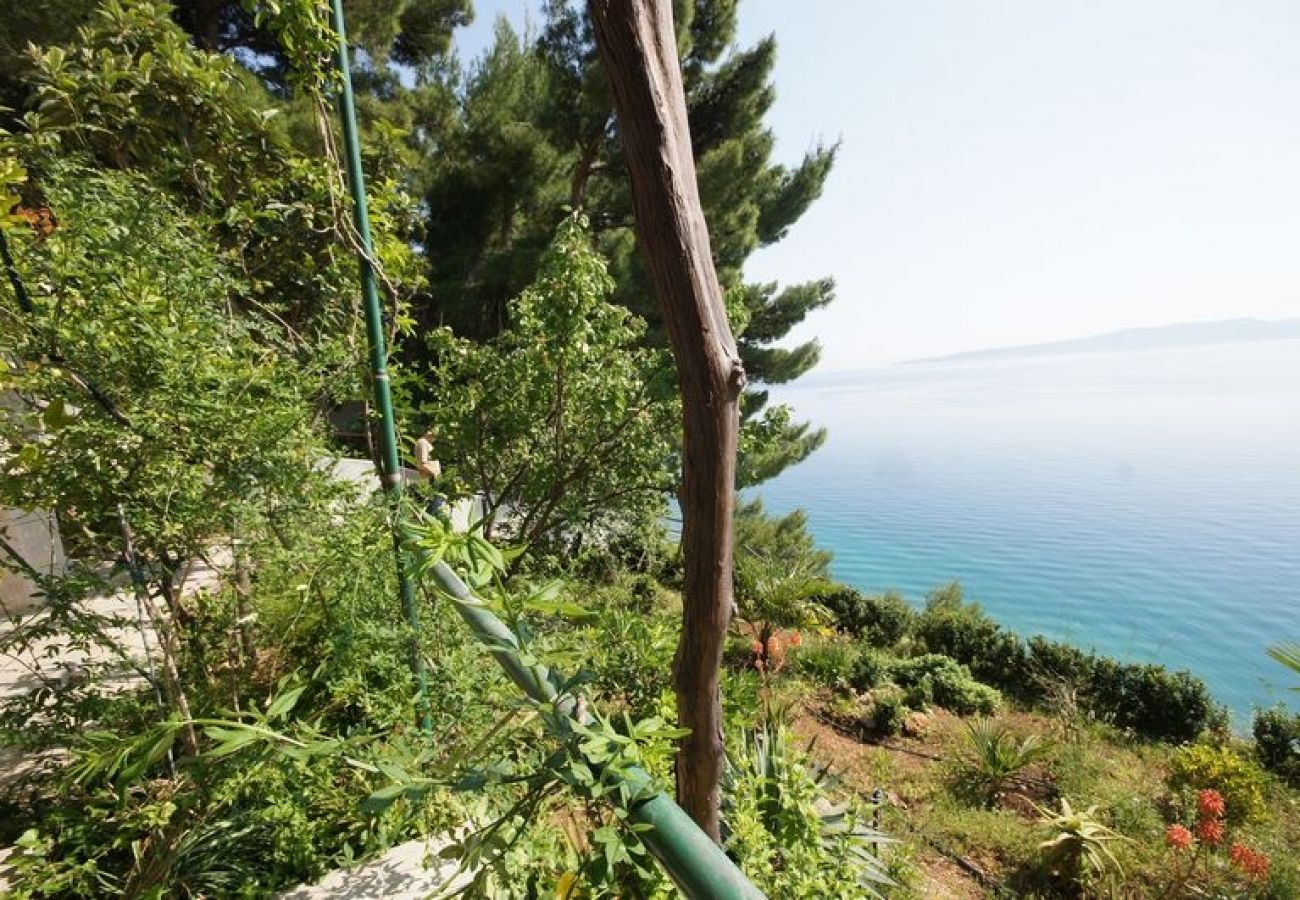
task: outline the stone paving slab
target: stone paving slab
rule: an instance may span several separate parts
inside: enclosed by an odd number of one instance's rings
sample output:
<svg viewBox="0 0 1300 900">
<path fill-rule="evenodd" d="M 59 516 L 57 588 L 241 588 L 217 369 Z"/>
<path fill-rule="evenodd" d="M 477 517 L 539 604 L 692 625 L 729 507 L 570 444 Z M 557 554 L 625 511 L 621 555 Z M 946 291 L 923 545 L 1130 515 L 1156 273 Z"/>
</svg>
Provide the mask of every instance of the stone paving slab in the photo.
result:
<svg viewBox="0 0 1300 900">
<path fill-rule="evenodd" d="M 463 886 L 468 880 L 468 875 L 458 872 L 457 861 L 437 859 L 436 853 L 447 842 L 434 840 L 416 840 L 399 845 L 380 857 L 355 868 L 331 872 L 317 884 L 301 886 L 279 895 L 278 900 L 324 900 L 329 897 L 347 900 L 414 900 L 439 895 Z"/>
</svg>

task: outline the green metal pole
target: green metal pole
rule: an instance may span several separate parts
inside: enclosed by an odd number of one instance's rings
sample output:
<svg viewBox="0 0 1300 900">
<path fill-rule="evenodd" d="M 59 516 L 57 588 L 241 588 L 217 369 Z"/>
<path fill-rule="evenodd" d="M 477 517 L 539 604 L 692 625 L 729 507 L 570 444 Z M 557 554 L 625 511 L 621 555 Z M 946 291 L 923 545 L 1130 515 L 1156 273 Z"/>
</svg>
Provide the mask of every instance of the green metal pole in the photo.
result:
<svg viewBox="0 0 1300 900">
<path fill-rule="evenodd" d="M 686 896 L 692 900 L 763 900 L 764 896 L 716 843 L 674 802 L 662 792 L 656 791 L 628 811 L 632 823 L 650 827 L 638 834 L 646 847 Z M 557 696 L 556 678 L 544 665 L 527 666 L 520 660 L 518 640 L 510 629 L 483 604 L 445 563 L 440 562 L 431 567 L 430 574 L 442 590 L 453 598 L 455 608 L 515 684 L 537 703 L 553 703 Z M 624 772 L 623 780 L 638 794 L 646 790 L 652 782 L 650 776 L 637 767 Z M 577 715 L 574 702 L 570 701 L 560 707 L 569 716 Z"/>
<path fill-rule="evenodd" d="M 333 27 L 338 37 L 337 61 L 340 79 L 339 104 L 347 173 L 353 202 L 354 220 L 360 244 L 359 259 L 361 284 L 375 405 L 379 413 L 381 453 L 381 482 L 389 503 L 403 614 L 411 631 L 411 665 L 418 683 L 418 705 L 421 728 L 428 734 L 432 726 L 428 698 L 427 671 L 419 645 L 419 616 L 416 587 L 405 566 L 396 525 L 400 507 L 402 483 L 380 300 L 372 260 L 374 256 L 350 69 L 348 46 L 341 0 L 332 0 Z"/>
</svg>

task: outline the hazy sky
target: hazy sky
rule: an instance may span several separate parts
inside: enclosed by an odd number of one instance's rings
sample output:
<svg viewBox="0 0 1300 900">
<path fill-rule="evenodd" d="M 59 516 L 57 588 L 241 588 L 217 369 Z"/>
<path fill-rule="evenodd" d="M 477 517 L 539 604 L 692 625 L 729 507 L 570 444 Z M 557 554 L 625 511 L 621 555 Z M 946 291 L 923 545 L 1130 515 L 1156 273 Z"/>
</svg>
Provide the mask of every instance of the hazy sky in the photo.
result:
<svg viewBox="0 0 1300 900">
<path fill-rule="evenodd" d="M 822 370 L 852 369 L 970 349 L 1072 337 L 1126 327 L 1241 316 L 1276 318 L 1300 315 L 1300 4 L 1293 1 L 1057 0 L 744 0 L 740 15 L 742 46 L 772 31 L 778 40 L 777 102 L 769 118 L 782 161 L 795 162 L 817 140 L 842 140 L 841 154 L 823 196 L 783 242 L 752 257 L 749 279 L 795 281 L 830 274 L 838 282 L 838 299 L 791 336 L 819 336 L 824 348 Z M 477 0 L 478 20 L 461 41 L 466 56 L 481 48 L 498 12 L 523 23 L 524 0 Z"/>
</svg>

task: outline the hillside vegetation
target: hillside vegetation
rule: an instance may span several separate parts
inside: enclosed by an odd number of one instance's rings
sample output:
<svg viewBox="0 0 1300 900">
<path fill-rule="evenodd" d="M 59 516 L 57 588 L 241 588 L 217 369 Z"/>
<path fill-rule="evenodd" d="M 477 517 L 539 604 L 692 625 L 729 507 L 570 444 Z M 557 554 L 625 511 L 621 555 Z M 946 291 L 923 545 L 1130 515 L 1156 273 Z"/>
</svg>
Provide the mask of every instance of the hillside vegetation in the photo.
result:
<svg viewBox="0 0 1300 900">
<path fill-rule="evenodd" d="M 376 457 L 364 321 L 357 298 L 357 249 L 339 161 L 332 35 L 318 0 L 164 3 L 153 0 L 58 0 L 22 6 L 0 22 L 0 508 L 48 512 L 71 561 L 51 573 L 0 540 L 0 565 L 35 585 L 34 609 L 6 610 L 0 638 L 6 685 L 0 700 L 0 874 L 7 897 L 266 897 L 419 836 L 436 838 L 484 897 L 673 897 L 677 890 L 650 854 L 634 814 L 648 797 L 671 792 L 681 731 L 674 671 L 683 611 L 683 547 L 666 526 L 683 477 L 677 376 L 637 247 L 620 133 L 583 6 L 548 4 L 539 34 L 521 37 L 500 25 L 485 56 L 465 64 L 451 52 L 453 33 L 472 13 L 465 0 L 350 1 L 374 244 L 404 448 L 429 433 L 443 472 L 412 487 L 402 504 L 329 475 L 338 457 Z M 1225 715 L 1194 674 L 1123 662 L 999 627 L 954 584 L 938 588 L 923 607 L 835 583 L 802 515 L 774 516 L 752 501 L 734 511 L 734 605 L 720 677 L 726 759 L 719 792 L 723 850 L 767 897 L 1300 896 L 1300 716 L 1261 710 L 1250 740 L 1229 733 Z M 795 380 L 817 362 L 818 345 L 777 346 L 795 324 L 833 297 L 833 283 L 744 284 L 745 258 L 782 238 L 822 191 L 835 148 L 816 146 L 793 168 L 771 160 L 772 38 L 739 48 L 734 1 L 674 4 L 700 193 L 749 385 L 742 397 L 737 485 L 756 486 L 817 450 L 825 435 L 768 400 L 765 386 Z M 457 612 L 489 609 L 505 629 L 486 642 Z M 470 528 L 453 529 L 447 513 L 474 497 L 485 514 Z M 497 663 L 544 684 L 547 697 L 525 696 Z M 419 590 L 402 602 L 394 549 Z M 474 598 L 449 590 L 439 562 L 466 582 Z"/>
</svg>

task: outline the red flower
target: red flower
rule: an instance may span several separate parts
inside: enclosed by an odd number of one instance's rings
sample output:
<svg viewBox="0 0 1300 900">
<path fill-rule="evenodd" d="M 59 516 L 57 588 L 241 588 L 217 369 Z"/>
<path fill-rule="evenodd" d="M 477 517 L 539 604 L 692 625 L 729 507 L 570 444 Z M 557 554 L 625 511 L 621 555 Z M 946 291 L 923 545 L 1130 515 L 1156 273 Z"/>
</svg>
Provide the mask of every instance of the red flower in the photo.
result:
<svg viewBox="0 0 1300 900">
<path fill-rule="evenodd" d="M 1222 822 L 1214 819 L 1203 819 L 1197 824 L 1196 835 L 1203 842 L 1212 846 L 1216 846 L 1221 843 L 1224 837 L 1224 828 Z"/>
<path fill-rule="evenodd" d="M 1178 851 L 1182 851 L 1186 850 L 1191 846 L 1193 838 L 1192 834 L 1185 826 L 1178 824 L 1170 825 L 1166 832 L 1166 842 L 1169 846 Z"/>
<path fill-rule="evenodd" d="M 1264 854 L 1259 853 L 1240 843 L 1233 843 L 1229 854 L 1231 863 L 1253 879 L 1261 879 L 1267 877 L 1269 870 L 1269 860 Z"/>
<path fill-rule="evenodd" d="M 1217 790 L 1208 789 L 1199 791 L 1198 798 L 1198 808 L 1201 818 L 1219 820 L 1224 816 L 1226 805 L 1223 797 Z"/>
</svg>

